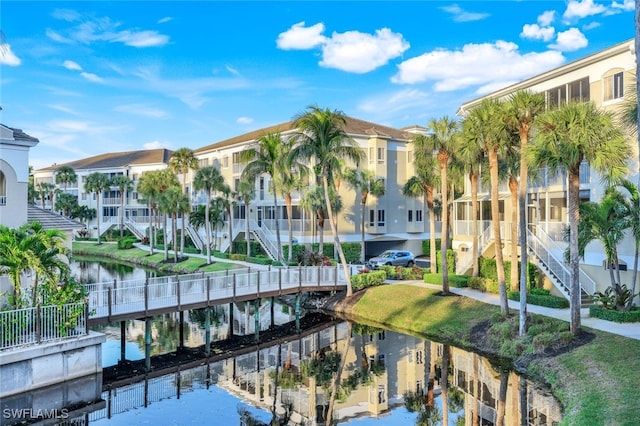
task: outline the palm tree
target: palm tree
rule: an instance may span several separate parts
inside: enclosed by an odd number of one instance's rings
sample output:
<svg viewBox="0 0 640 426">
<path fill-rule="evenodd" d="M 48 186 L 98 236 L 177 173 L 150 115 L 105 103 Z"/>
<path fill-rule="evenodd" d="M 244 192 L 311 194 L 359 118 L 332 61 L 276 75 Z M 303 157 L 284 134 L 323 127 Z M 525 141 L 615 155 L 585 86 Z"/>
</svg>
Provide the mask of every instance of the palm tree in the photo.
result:
<svg viewBox="0 0 640 426">
<path fill-rule="evenodd" d="M 241 175 L 247 179 L 254 178 L 264 173 L 270 177 L 273 197 L 277 245 L 277 261 L 283 261 L 280 232 L 278 213 L 277 196 L 278 190 L 277 185 L 278 181 L 277 177 L 280 170 L 279 165 L 286 154 L 283 141 L 280 133 L 265 133 L 256 140 L 256 144 L 248 147 L 240 152 L 240 161 L 246 165 Z"/>
<path fill-rule="evenodd" d="M 233 254 L 233 212 L 235 201 L 231 189 L 228 184 L 223 184 L 219 190 L 222 196 L 218 197 L 218 202 L 225 212 L 227 217 L 228 225 L 229 250 L 229 254 Z"/>
<path fill-rule="evenodd" d="M 379 197 L 385 194 L 385 187 L 384 180 L 375 176 L 372 172 L 366 169 L 352 168 L 347 168 L 344 173 L 343 177 L 348 184 L 356 191 L 360 190 L 361 220 L 361 254 L 360 259 L 363 263 L 365 260 L 365 213 L 368 196 L 371 195 L 375 197 Z"/>
<path fill-rule="evenodd" d="M 189 170 L 196 170 L 198 167 L 198 161 L 193 150 L 184 146 L 173 152 L 171 157 L 169 166 L 172 171 L 182 174 L 182 192 L 187 195 L 188 195 L 186 188 L 186 177 Z M 184 253 L 185 235 L 185 214 L 182 214 L 182 226 L 180 246 L 180 251 Z M 187 211 L 190 211 L 190 196 L 189 199 L 189 205 Z"/>
<path fill-rule="evenodd" d="M 340 162 L 348 160 L 357 165 L 365 157 L 365 153 L 352 138 L 348 137 L 344 129 L 346 118 L 343 112 L 322 109 L 317 106 L 309 106 L 306 111 L 296 116 L 293 126 L 298 129 L 298 143 L 291 154 L 296 158 L 308 161 L 315 157 L 316 164 L 314 170 L 316 176 L 321 178 L 326 200 L 330 200 L 330 186 L 334 188 L 334 178 L 341 171 Z M 335 245 L 342 263 L 347 283 L 347 297 L 352 294 L 351 282 L 347 264 L 337 231 L 332 209 L 331 202 L 326 203 L 329 222 L 333 233 Z"/>
<path fill-rule="evenodd" d="M 86 191 L 94 193 L 96 198 L 97 224 L 97 244 L 101 244 L 101 240 L 100 219 L 101 215 L 100 208 L 100 198 L 103 191 L 109 188 L 109 181 L 108 177 L 104 174 L 99 172 L 93 172 L 87 176 L 85 186 Z"/>
<path fill-rule="evenodd" d="M 50 200 L 52 211 L 54 207 L 53 203 L 54 201 L 54 194 L 56 190 L 56 186 L 52 183 L 48 182 L 39 182 L 36 186 L 36 190 L 40 199 L 42 204 L 42 209 L 45 209 L 45 201 L 48 195 Z"/>
<path fill-rule="evenodd" d="M 159 209 L 171 217 L 173 246 L 175 263 L 178 263 L 178 258 L 182 253 L 177 243 L 177 215 L 182 214 L 188 209 L 189 203 L 187 195 L 183 193 L 179 187 L 169 187 L 161 196 L 159 202 Z M 167 253 L 167 242 L 165 242 L 165 253 Z"/>
<path fill-rule="evenodd" d="M 120 238 L 124 237 L 123 236 L 123 226 L 124 208 L 124 204 L 125 198 L 127 193 L 133 189 L 133 180 L 125 175 L 116 175 L 111 181 L 111 185 L 117 187 L 118 189 L 120 201 L 119 222 Z"/>
<path fill-rule="evenodd" d="M 236 198 L 243 202 L 245 209 L 245 231 L 246 253 L 247 257 L 251 255 L 250 248 L 250 241 L 249 218 L 249 211 L 250 201 L 254 198 L 255 194 L 255 184 L 253 179 L 246 179 L 241 178 L 236 192 Z"/>
<path fill-rule="evenodd" d="M 277 173 L 278 186 L 285 203 L 287 215 L 289 248 L 288 252 L 287 261 L 290 263 L 293 257 L 293 222 L 292 215 L 293 209 L 292 204 L 292 195 L 293 191 L 302 189 L 304 183 L 307 175 L 307 169 L 305 165 L 297 161 L 290 155 L 294 139 L 290 138 L 283 142 L 283 151 L 289 154 L 281 156 L 281 161 L 278 165 L 278 175 Z"/>
<path fill-rule="evenodd" d="M 520 140 L 520 170 L 518 194 L 520 263 L 520 283 L 519 335 L 523 337 L 526 332 L 527 280 L 528 261 L 527 252 L 527 228 L 528 222 L 527 211 L 528 167 L 526 154 L 530 134 L 536 119 L 545 109 L 545 100 L 544 93 L 535 93 L 528 91 L 518 91 L 509 97 L 507 104 L 507 118 L 512 126 L 516 131 Z"/>
<path fill-rule="evenodd" d="M 432 119 L 428 122 L 427 129 L 427 135 L 417 135 L 416 139 L 426 139 L 423 141 L 415 141 L 416 149 L 415 156 L 428 156 L 435 151 L 440 168 L 441 193 L 442 203 L 441 255 L 443 294 L 449 294 L 448 267 L 447 257 L 449 228 L 448 225 L 448 186 L 447 173 L 450 160 L 457 148 L 458 142 L 459 123 L 446 116 L 439 119 Z"/>
<path fill-rule="evenodd" d="M 56 197 L 55 208 L 56 210 L 62 212 L 63 216 L 69 217 L 72 211 L 78 206 L 78 202 L 77 197 L 69 193 L 63 192 Z"/>
<path fill-rule="evenodd" d="M 301 207 L 310 211 L 315 217 L 316 227 L 319 238 L 319 247 L 318 251 L 322 256 L 324 253 L 324 222 L 326 218 L 326 208 L 323 188 L 319 186 L 314 186 L 305 191 L 300 203 Z"/>
<path fill-rule="evenodd" d="M 149 208 L 150 215 L 149 224 L 150 254 L 153 254 L 155 239 L 155 229 L 160 225 L 156 223 L 156 228 L 153 221 L 158 222 L 157 218 L 158 214 L 158 201 L 160 197 L 168 188 L 179 185 L 177 178 L 173 172 L 169 169 L 162 169 L 145 172 L 141 177 L 138 183 L 138 192 L 146 197 Z"/>
<path fill-rule="evenodd" d="M 638 265 L 640 254 L 640 192 L 637 187 L 630 181 L 625 179 L 620 182 L 620 186 L 628 192 L 629 197 L 625 202 L 628 214 L 627 221 L 628 227 L 634 239 L 635 244 L 634 257 L 634 263 L 631 282 L 631 294 L 634 295 L 636 287 L 637 279 Z M 635 298 L 635 297 L 629 299 L 628 305 L 628 309 L 630 309 Z"/>
<path fill-rule="evenodd" d="M 504 120 L 504 102 L 493 99 L 485 99 L 465 117 L 467 133 L 470 137 L 474 137 L 482 148 L 488 155 L 491 186 L 491 205 L 492 225 L 494 233 L 496 263 L 498 283 L 499 287 L 501 312 L 506 316 L 509 312 L 505 279 L 504 264 L 502 249 L 502 241 L 500 229 L 499 204 L 499 175 L 498 152 L 502 149 L 505 142 L 509 140 Z"/>
<path fill-rule="evenodd" d="M 211 264 L 211 234 L 210 211 L 210 206 L 213 192 L 221 188 L 224 183 L 224 179 L 218 169 L 212 166 L 208 166 L 197 170 L 193 183 L 196 190 L 204 190 L 206 194 L 205 217 L 205 225 L 207 240 L 207 262 Z"/>
<path fill-rule="evenodd" d="M 64 189 L 66 193 L 68 184 L 75 183 L 77 182 L 77 175 L 72 167 L 68 166 L 61 166 L 55 170 L 55 184 L 63 184 Z"/>
<path fill-rule="evenodd" d="M 577 335 L 580 331 L 580 301 L 578 227 L 580 222 L 579 201 L 580 166 L 583 160 L 610 182 L 622 177 L 627 171 L 626 161 L 630 154 L 630 148 L 619 128 L 614 126 L 612 114 L 598 110 L 592 102 L 570 103 L 556 109 L 549 110 L 540 116 L 538 126 L 539 130 L 535 138 L 535 142 L 530 148 L 530 164 L 546 165 L 552 173 L 562 169 L 568 171 L 568 203 L 570 236 L 569 247 L 570 253 L 569 268 L 571 273 L 570 294 L 570 304 L 571 316 L 570 327 L 573 334 Z"/>
</svg>

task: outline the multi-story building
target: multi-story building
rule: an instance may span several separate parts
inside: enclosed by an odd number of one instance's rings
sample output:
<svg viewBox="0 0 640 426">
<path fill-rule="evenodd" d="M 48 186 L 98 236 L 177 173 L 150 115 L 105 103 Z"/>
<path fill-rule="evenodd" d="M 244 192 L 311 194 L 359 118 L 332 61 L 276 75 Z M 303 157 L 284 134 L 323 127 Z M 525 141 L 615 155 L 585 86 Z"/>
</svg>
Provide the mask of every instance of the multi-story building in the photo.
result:
<svg viewBox="0 0 640 426">
<path fill-rule="evenodd" d="M 421 242 L 428 237 L 428 223 L 423 199 L 408 198 L 402 195 L 402 187 L 413 174 L 413 160 L 411 140 L 417 132 L 424 132 L 424 128 L 417 127 L 397 129 L 353 118 L 347 116 L 344 130 L 348 137 L 352 138 L 367 156 L 358 167 L 370 170 L 377 178 L 382 179 L 385 185 L 385 194 L 378 197 L 369 196 L 365 208 L 365 236 L 366 256 L 370 257 L 386 249 L 396 248 L 412 250 L 417 254 L 422 253 Z M 234 215 L 233 238 L 242 238 L 245 231 L 243 220 L 250 220 L 250 228 L 260 241 L 273 239 L 277 220 L 283 243 L 288 243 L 288 222 L 282 197 L 278 193 L 278 208 L 274 207 L 271 180 L 266 173 L 256 179 L 255 187 L 256 195 L 247 213 L 239 204 Z M 297 132 L 291 121 L 225 140 L 194 150 L 201 167 L 212 165 L 219 168 L 226 181 L 233 189 L 237 189 L 245 166 L 240 159 L 242 150 L 254 147 L 260 137 L 269 133 L 278 133 L 285 139 L 294 136 Z M 360 192 L 351 188 L 344 182 L 339 182 L 338 189 L 343 207 L 336 215 L 336 222 L 341 242 L 361 242 L 361 215 Z M 309 186 L 292 194 L 292 221 L 293 241 L 302 244 L 318 242 L 319 234 L 315 217 L 301 207 L 301 199 Z M 324 227 L 325 241 L 331 241 L 329 224 L 326 220 Z M 195 193 L 195 203 L 205 203 L 204 193 Z"/>
<path fill-rule="evenodd" d="M 590 101 L 603 110 L 614 112 L 619 111 L 625 100 L 625 91 L 634 86 L 636 61 L 633 40 L 628 40 L 601 51 L 497 91 L 464 103 L 460 106 L 458 114 L 463 116 L 486 98 L 506 99 L 510 95 L 521 90 L 544 93 L 547 107 L 552 108 L 574 101 Z M 568 185 L 566 172 L 552 175 L 543 169 L 536 177 L 530 178 L 527 204 L 529 221 L 535 231 L 530 242 L 536 244 L 539 250 L 543 250 L 553 264 L 544 266 L 563 268 L 563 252 L 566 245 L 563 238 L 563 231 L 568 223 L 567 194 Z M 464 261 L 457 262 L 461 271 L 470 265 L 468 254 L 472 242 L 470 221 L 471 213 L 470 188 L 467 188 L 466 194 L 455 201 L 453 229 L 453 247 Z M 604 250 L 599 243 L 592 243 L 587 247 L 581 266 L 581 282 L 586 292 L 602 291 L 608 281 L 608 271 L 603 267 L 605 258 Z M 493 251 L 489 194 L 489 185 L 485 184 L 479 189 L 480 239 L 481 249 Z M 580 178 L 580 197 L 582 201 L 598 201 L 605 190 L 597 173 L 585 162 L 581 165 Z M 504 249 L 506 254 L 511 243 L 509 228 L 518 225 L 508 222 L 511 214 L 508 189 L 506 183 L 500 189 L 500 215 L 503 225 L 501 236 L 505 242 Z M 620 247 L 619 257 L 624 267 L 633 265 L 634 243 L 629 237 Z M 629 163 L 630 171 L 629 179 L 635 182 L 638 174 L 637 143 L 633 143 L 635 153 Z M 629 282 L 630 277 L 624 277 L 623 281 Z"/>
<path fill-rule="evenodd" d="M 100 221 L 100 230 L 97 229 L 97 220 L 92 221 L 89 226 L 94 235 L 98 231 L 102 234 L 112 227 L 118 226 L 121 204 L 124 210 L 124 225 L 135 234 L 142 237 L 149 222 L 148 205 L 138 200 L 137 185 L 142 174 L 147 171 L 163 169 L 168 166 L 172 151 L 164 149 L 143 150 L 103 154 L 63 164 L 55 164 L 49 167 L 34 171 L 34 184 L 37 189 L 39 183 L 45 182 L 55 184 L 56 171 L 63 166 L 71 167 L 77 175 L 76 183 L 63 185 L 57 184 L 57 190 L 77 196 L 79 205 L 97 209 L 99 201 L 100 211 L 96 212 Z M 120 175 L 128 176 L 133 182 L 133 190 L 126 193 L 122 205 L 118 188 L 112 187 L 102 192 L 100 200 L 96 200 L 95 194 L 87 191 L 85 187 L 87 176 L 95 172 L 103 173 L 110 179 Z M 43 208 L 52 211 L 55 203 L 55 196 L 53 200 L 45 199 Z"/>
</svg>

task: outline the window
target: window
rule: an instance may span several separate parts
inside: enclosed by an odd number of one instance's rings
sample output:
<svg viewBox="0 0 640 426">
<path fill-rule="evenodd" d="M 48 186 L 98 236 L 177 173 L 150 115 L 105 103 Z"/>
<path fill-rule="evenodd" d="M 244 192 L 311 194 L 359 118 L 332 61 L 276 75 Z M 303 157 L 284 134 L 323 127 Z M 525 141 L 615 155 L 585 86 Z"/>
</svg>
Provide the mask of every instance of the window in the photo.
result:
<svg viewBox="0 0 640 426">
<path fill-rule="evenodd" d="M 224 156 L 222 159 L 222 166 L 223 168 L 227 168 L 229 165 L 229 158 L 228 156 Z"/>
<path fill-rule="evenodd" d="M 604 88 L 603 100 L 606 101 L 622 98 L 624 96 L 623 79 L 623 72 L 619 72 L 612 75 L 605 77 L 603 81 L 603 90 Z"/>
<path fill-rule="evenodd" d="M 373 147 L 370 147 L 369 150 L 369 162 L 370 164 L 374 162 L 374 158 L 375 150 Z"/>
<path fill-rule="evenodd" d="M 83 194 L 82 192 L 81 199 L 84 201 L 86 201 L 87 197 L 87 193 L 85 191 Z"/>
<path fill-rule="evenodd" d="M 407 153 L 407 162 L 409 163 L 413 163 L 414 161 L 414 154 L 413 150 L 409 150 Z"/>
<path fill-rule="evenodd" d="M 546 93 L 547 108 L 551 108 L 558 107 L 566 104 L 567 98 L 567 85 L 563 85 L 549 90 Z"/>
<path fill-rule="evenodd" d="M 373 209 L 369 210 L 369 226 L 375 226 L 375 213 Z"/>
<path fill-rule="evenodd" d="M 377 225 L 380 226 L 385 226 L 385 210 L 381 209 L 380 208 L 377 212 L 378 221 Z"/>
<path fill-rule="evenodd" d="M 237 164 L 241 164 L 240 157 L 240 152 L 236 152 L 232 154 L 232 161 L 234 165 Z"/>
<path fill-rule="evenodd" d="M 589 82 L 589 78 L 585 76 L 585 78 L 578 80 L 572 82 L 568 84 L 569 90 L 569 97 L 570 101 L 587 101 L 590 99 Z"/>
<path fill-rule="evenodd" d="M 240 180 L 239 178 L 235 178 L 234 181 L 234 191 L 238 192 L 237 191 L 239 190 Z"/>
<path fill-rule="evenodd" d="M 205 159 L 199 159 L 198 162 L 198 168 L 203 168 L 208 167 L 209 163 L 209 159 L 207 158 L 203 158 Z"/>
<path fill-rule="evenodd" d="M 137 200 L 138 198 L 138 193 L 134 191 L 133 193 L 132 191 L 132 198 L 133 200 Z"/>
<path fill-rule="evenodd" d="M 423 353 L 421 350 L 417 350 L 416 353 L 416 362 L 417 364 L 421 364 L 424 362 Z"/>
<path fill-rule="evenodd" d="M 408 214 L 407 221 L 409 222 L 413 222 L 413 210 L 408 210 Z"/>
<path fill-rule="evenodd" d="M 137 181 L 138 179 L 138 173 L 133 173 L 132 178 L 133 181 Z"/>
<path fill-rule="evenodd" d="M 415 214 L 416 220 L 416 222 L 422 222 L 423 220 L 423 213 L 421 209 L 417 209 L 419 210 L 416 210 L 416 216 Z"/>
<path fill-rule="evenodd" d="M 385 153 L 385 149 L 381 147 L 377 148 L 377 159 L 378 163 L 384 163 L 385 157 L 384 159 Z"/>
</svg>

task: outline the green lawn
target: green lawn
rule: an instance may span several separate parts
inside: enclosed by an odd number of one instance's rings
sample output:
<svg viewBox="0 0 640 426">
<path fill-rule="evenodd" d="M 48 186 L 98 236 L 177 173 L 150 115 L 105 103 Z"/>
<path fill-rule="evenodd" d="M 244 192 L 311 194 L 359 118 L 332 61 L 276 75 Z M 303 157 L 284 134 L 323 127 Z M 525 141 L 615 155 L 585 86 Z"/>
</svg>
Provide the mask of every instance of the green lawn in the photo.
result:
<svg viewBox="0 0 640 426">
<path fill-rule="evenodd" d="M 550 385 L 554 394 L 565 408 L 563 425 L 638 425 L 640 417 L 640 341 L 600 331 L 587 329 L 596 336 L 592 341 L 561 354 L 539 358 L 525 366 L 531 375 Z M 471 327 L 493 317 L 500 310 L 496 307 L 463 297 L 440 297 L 435 290 L 400 284 L 369 288 L 349 312 L 355 318 L 371 324 L 375 323 L 433 338 L 444 339 L 459 347 L 468 348 L 471 343 Z M 545 322 L 561 321 L 546 318 Z"/>
</svg>

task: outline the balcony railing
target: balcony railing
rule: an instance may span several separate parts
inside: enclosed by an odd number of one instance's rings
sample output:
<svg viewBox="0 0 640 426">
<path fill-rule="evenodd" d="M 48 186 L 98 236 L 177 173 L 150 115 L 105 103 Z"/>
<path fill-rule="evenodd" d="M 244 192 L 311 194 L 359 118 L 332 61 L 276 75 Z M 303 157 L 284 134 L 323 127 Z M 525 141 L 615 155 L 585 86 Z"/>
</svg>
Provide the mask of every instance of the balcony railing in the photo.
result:
<svg viewBox="0 0 640 426">
<path fill-rule="evenodd" d="M 41 306 L 0 312 L 0 350 L 10 349 L 22 346 L 43 343 L 81 336 L 88 334 L 87 321 L 88 315 L 87 304 L 83 302 L 58 306 Z"/>
</svg>

